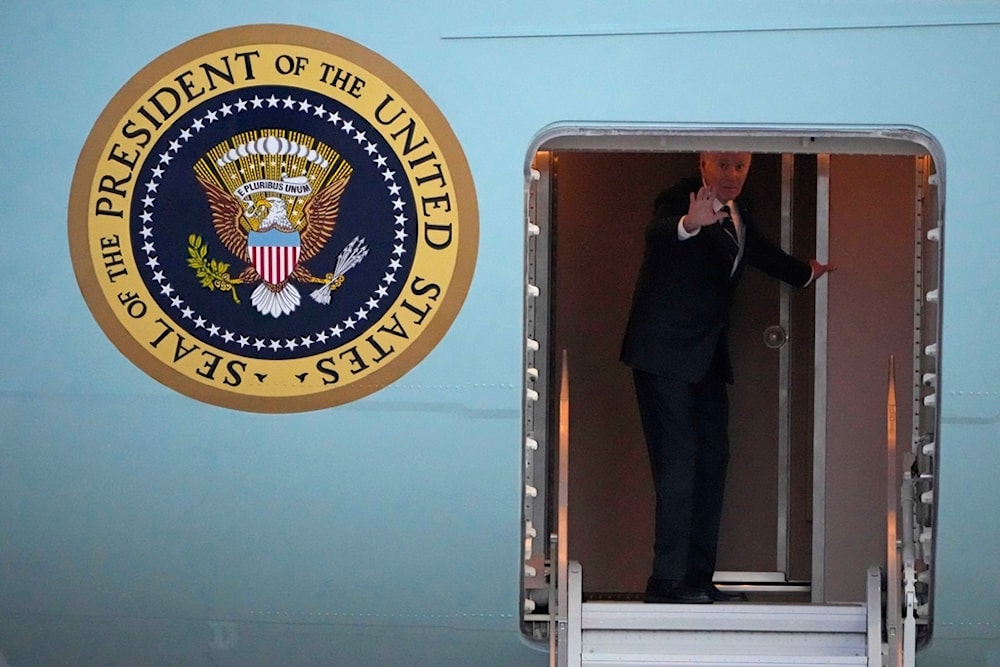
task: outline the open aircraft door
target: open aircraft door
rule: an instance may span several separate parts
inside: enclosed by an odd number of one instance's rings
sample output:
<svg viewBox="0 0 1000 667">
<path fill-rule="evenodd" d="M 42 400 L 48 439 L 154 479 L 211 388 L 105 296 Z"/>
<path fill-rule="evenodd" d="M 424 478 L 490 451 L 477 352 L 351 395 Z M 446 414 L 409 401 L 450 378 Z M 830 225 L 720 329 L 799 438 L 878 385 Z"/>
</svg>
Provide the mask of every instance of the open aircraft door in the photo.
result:
<svg viewBox="0 0 1000 667">
<path fill-rule="evenodd" d="M 902 471 L 911 467 L 910 447 L 887 459 L 885 444 L 885 349 L 896 356 L 902 387 L 899 433 L 912 434 L 921 470 L 909 483 L 916 493 L 901 509 L 924 520 L 915 533 L 929 543 L 933 474 L 934 402 L 921 394 L 933 389 L 938 322 L 934 298 L 940 254 L 932 158 L 910 135 L 742 136 L 692 135 L 689 131 L 665 130 L 661 133 L 580 131 L 540 141 L 526 176 L 525 337 L 525 634 L 577 653 L 579 636 L 568 629 L 611 608 L 589 603 L 639 603 L 650 560 L 652 487 L 628 369 L 618 362 L 618 349 L 642 252 L 642 231 L 658 191 L 696 170 L 698 150 L 749 149 L 755 157 L 747 187 L 756 204 L 758 228 L 796 256 L 827 258 L 842 265 L 841 274 L 801 292 L 747 272 L 733 326 L 737 381 L 731 392 L 733 447 L 716 582 L 757 594 L 757 601 L 802 604 L 801 613 L 824 614 L 834 602 L 864 609 L 862 625 L 881 615 L 880 583 L 868 566 L 882 562 L 891 583 L 903 575 L 886 550 L 887 518 L 899 516 L 887 497 L 898 497 Z M 929 583 L 907 589 L 926 614 Z M 884 646 L 868 627 L 865 652 Z M 887 624 L 891 630 L 901 624 L 892 601 Z M 878 183 L 882 194 L 874 199 L 864 183 Z M 877 277 L 889 270 L 892 282 Z"/>
</svg>

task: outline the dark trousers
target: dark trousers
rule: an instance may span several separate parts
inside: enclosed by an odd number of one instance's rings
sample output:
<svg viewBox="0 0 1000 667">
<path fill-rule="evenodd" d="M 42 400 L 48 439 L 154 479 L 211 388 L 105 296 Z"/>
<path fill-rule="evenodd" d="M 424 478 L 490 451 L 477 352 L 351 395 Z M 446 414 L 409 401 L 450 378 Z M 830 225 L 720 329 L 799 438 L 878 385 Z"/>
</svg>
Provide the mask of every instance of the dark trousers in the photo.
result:
<svg viewBox="0 0 1000 667">
<path fill-rule="evenodd" d="M 705 379 L 695 383 L 674 380 L 635 370 L 633 376 L 651 466 L 656 497 L 653 578 L 694 583 L 710 581 L 715 570 L 717 545 L 729 454 L 728 425 L 728 395 L 723 373 L 718 372 L 718 364 L 714 364 Z"/>
</svg>

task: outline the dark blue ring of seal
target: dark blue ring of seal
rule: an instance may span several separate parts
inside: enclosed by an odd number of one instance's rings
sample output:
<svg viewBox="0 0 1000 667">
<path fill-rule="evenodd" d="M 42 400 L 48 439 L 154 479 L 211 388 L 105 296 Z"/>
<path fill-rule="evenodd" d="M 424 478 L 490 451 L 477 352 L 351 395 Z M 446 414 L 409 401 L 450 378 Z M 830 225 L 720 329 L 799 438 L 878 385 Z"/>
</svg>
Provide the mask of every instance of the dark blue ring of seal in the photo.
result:
<svg viewBox="0 0 1000 667">
<path fill-rule="evenodd" d="M 256 86 L 216 96 L 179 117 L 159 137 L 139 171 L 138 188 L 132 202 L 130 231 L 135 259 L 147 289 L 163 311 L 191 337 L 232 354 L 250 358 L 283 360 L 301 358 L 335 349 L 359 337 L 391 307 L 405 286 L 416 250 L 417 232 L 414 197 L 402 165 L 386 139 L 363 117 L 345 105 L 313 91 L 279 86 Z M 187 262 L 190 235 L 199 235 L 207 248 L 207 258 L 228 264 L 230 277 L 237 277 L 248 263 L 232 255 L 215 234 L 208 200 L 196 177 L 194 166 L 213 147 L 235 135 L 267 128 L 301 132 L 329 146 L 354 168 L 342 197 L 334 231 L 323 250 L 304 264 L 318 278 L 333 270 L 340 250 L 355 237 L 362 237 L 370 250 L 364 260 L 350 270 L 328 304 L 317 303 L 308 294 L 319 285 L 295 283 L 301 297 L 300 305 L 290 314 L 276 318 L 260 313 L 249 301 L 255 285 L 236 285 L 240 304 L 227 292 L 205 288 Z M 389 185 L 398 185 L 390 196 Z"/>
</svg>

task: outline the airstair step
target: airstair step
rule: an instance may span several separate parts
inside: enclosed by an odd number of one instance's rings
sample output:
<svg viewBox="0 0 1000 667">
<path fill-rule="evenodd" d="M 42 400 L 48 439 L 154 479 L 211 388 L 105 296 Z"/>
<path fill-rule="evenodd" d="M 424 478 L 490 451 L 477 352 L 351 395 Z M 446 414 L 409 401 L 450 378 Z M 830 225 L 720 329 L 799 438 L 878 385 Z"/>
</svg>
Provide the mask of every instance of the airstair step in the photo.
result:
<svg viewBox="0 0 1000 667">
<path fill-rule="evenodd" d="M 625 667 L 709 667 L 807 667 L 853 665 L 867 665 L 866 657 L 847 656 L 742 656 L 687 655 L 674 654 L 670 655 L 638 656 L 620 656 L 612 655 L 600 656 L 584 655 L 582 665 L 598 667 L 604 666 Z"/>
<path fill-rule="evenodd" d="M 761 604 L 744 603 L 703 605 L 654 605 L 639 603 L 621 603 L 594 602 L 582 604 L 582 627 L 584 631 L 595 629 L 606 630 L 675 630 L 785 632 L 801 632 L 816 631 L 830 633 L 865 633 L 867 628 L 867 614 L 864 606 L 852 604 L 833 605 Z"/>
<path fill-rule="evenodd" d="M 860 605 L 780 605 L 730 604 L 700 605 L 650 605 L 630 603 L 587 603 L 582 606 L 581 660 L 583 665 L 608 665 L 646 667 L 653 665 L 702 665 L 776 667 L 827 665 L 867 665 L 867 627 L 866 608 Z"/>
</svg>

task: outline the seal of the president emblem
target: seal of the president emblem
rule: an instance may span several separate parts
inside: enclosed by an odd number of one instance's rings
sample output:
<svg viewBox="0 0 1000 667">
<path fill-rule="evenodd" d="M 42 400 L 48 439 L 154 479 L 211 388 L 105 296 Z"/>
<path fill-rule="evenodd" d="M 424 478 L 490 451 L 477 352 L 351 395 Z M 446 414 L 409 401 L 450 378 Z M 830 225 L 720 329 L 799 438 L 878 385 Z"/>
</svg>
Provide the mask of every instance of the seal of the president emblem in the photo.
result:
<svg viewBox="0 0 1000 667">
<path fill-rule="evenodd" d="M 364 396 L 402 377 L 440 341 L 462 305 L 472 276 L 478 239 L 478 218 L 471 176 L 459 144 L 439 110 L 415 83 L 384 58 L 344 38 L 298 26 L 258 25 L 224 30 L 194 39 L 161 56 L 131 79 L 105 108 L 82 150 L 70 194 L 69 233 L 73 265 L 84 296 L 99 325 L 124 355 L 157 380 L 196 399 L 222 406 L 255 412 L 293 412 L 333 406 Z"/>
</svg>

